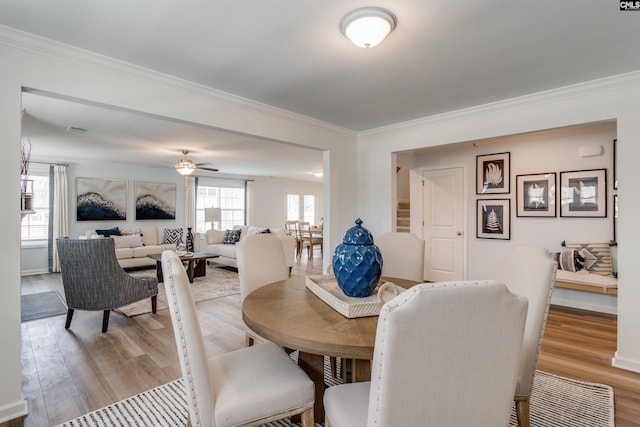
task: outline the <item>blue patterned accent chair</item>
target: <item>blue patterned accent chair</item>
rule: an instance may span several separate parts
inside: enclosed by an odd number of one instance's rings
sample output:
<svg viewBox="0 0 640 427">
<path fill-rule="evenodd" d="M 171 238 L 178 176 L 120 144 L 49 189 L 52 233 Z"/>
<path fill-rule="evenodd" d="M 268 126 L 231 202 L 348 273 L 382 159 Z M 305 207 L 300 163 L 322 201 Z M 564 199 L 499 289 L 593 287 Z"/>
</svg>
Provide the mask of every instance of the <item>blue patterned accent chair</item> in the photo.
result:
<svg viewBox="0 0 640 427">
<path fill-rule="evenodd" d="M 102 333 L 107 333 L 110 311 L 146 298 L 151 298 L 152 312 L 156 314 L 158 287 L 157 277 L 148 276 L 137 276 L 129 274 L 122 269 L 116 257 L 114 239 L 110 238 L 98 239 L 80 239 L 58 238 L 56 240 L 67 307 L 66 330 L 70 327 L 73 315 L 75 309 L 86 310 L 103 311 Z"/>
</svg>

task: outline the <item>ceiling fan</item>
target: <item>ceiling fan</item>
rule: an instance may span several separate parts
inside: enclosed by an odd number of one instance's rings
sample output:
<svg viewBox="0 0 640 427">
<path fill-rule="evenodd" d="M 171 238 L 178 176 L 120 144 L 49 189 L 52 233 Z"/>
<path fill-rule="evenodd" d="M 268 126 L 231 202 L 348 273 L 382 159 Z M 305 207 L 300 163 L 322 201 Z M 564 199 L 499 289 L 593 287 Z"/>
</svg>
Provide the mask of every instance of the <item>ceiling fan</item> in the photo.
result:
<svg viewBox="0 0 640 427">
<path fill-rule="evenodd" d="M 206 167 L 204 166 L 212 164 L 208 162 L 202 163 L 195 163 L 190 159 L 187 156 L 189 152 L 188 150 L 182 150 L 183 158 L 178 161 L 174 166 L 177 172 L 183 175 L 191 175 L 196 169 L 209 171 L 218 173 L 219 169 Z"/>
</svg>

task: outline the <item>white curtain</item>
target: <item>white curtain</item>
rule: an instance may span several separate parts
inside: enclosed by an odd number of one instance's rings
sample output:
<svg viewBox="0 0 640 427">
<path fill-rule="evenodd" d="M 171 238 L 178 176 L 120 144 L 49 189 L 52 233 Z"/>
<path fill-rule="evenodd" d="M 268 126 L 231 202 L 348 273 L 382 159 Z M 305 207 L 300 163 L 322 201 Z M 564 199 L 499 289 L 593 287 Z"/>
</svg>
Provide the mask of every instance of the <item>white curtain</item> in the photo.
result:
<svg viewBox="0 0 640 427">
<path fill-rule="evenodd" d="M 246 213 L 247 225 L 254 225 L 255 218 L 254 211 L 254 181 L 249 179 L 246 183 Z"/>
<path fill-rule="evenodd" d="M 53 218 L 52 225 L 53 252 L 52 263 L 52 272 L 60 272 L 60 267 L 57 250 L 55 242 L 56 238 L 61 237 L 66 237 L 68 234 L 68 202 L 67 185 L 66 166 L 62 165 L 55 165 L 54 170 Z"/>
<path fill-rule="evenodd" d="M 185 176 L 185 205 L 186 223 L 186 227 L 195 230 L 196 222 L 196 177 L 192 176 Z"/>
</svg>

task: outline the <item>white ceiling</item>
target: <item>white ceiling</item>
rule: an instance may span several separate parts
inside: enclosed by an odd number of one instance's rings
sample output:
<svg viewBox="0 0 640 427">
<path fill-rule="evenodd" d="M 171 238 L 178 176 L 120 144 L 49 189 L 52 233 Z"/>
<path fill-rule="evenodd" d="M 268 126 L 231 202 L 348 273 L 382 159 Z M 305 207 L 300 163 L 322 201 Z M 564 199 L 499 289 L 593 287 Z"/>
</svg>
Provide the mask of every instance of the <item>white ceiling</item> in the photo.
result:
<svg viewBox="0 0 640 427">
<path fill-rule="evenodd" d="M 26 31 L 343 127 L 359 131 L 636 70 L 640 70 L 640 56 L 633 49 L 640 36 L 640 13 L 620 11 L 618 0 L 537 0 L 530 2 L 507 0 L 458 1 L 446 0 L 374 0 L 368 3 L 357 0 L 249 0 L 201 1 L 115 0 L 98 2 L 82 0 L 55 2 L 48 0 L 3 0 L 0 4 L 0 24 Z M 369 50 L 356 48 L 339 32 L 338 22 L 348 11 L 368 5 L 389 8 L 398 18 L 397 28 L 381 45 Z M 226 158 L 220 157 L 228 148 L 223 142 L 214 153 L 206 153 L 203 160 L 194 152 L 195 161 L 214 159 L 215 166 L 227 172 Z M 144 146 L 146 140 L 155 141 L 158 135 L 144 134 L 150 123 L 137 126 L 134 140 Z M 217 134 L 201 137 L 226 140 L 240 137 Z M 179 151 L 183 146 L 171 143 L 165 149 Z M 99 124 L 77 126 L 100 128 Z M 41 115 L 43 121 L 54 120 Z"/>
</svg>

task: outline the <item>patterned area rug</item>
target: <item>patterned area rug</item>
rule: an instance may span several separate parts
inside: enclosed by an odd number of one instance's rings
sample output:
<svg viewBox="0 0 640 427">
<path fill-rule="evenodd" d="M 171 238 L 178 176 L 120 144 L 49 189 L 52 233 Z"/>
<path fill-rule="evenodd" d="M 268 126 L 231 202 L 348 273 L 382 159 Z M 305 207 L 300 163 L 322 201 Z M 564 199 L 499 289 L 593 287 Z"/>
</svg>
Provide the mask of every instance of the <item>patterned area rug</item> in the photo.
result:
<svg viewBox="0 0 640 427">
<path fill-rule="evenodd" d="M 531 400 L 531 427 L 564 427 L 569 426 L 592 427 L 614 427 L 614 412 L 613 391 L 611 386 L 582 382 L 553 375 L 537 370 Z M 179 379 L 62 424 L 56 427 L 86 427 L 129 426 L 153 427 L 166 426 L 187 426 L 187 407 L 182 380 Z M 286 419 L 266 424 L 262 427 L 286 427 L 299 426 Z M 340 380 L 330 377 L 327 358 L 325 358 L 325 381 L 329 386 L 337 384 Z M 509 426 L 513 427 L 517 426 L 514 404 Z M 315 427 L 322 427 L 323 423 L 316 422 Z"/>
<path fill-rule="evenodd" d="M 207 266 L 205 277 L 194 278 L 194 282 L 191 287 L 195 303 L 203 301 L 240 293 L 238 277 L 237 272 L 223 268 L 219 268 Z M 151 304 L 148 298 L 118 309 L 116 311 L 130 317 L 151 312 Z M 165 293 L 163 283 L 160 283 L 158 296 L 157 307 L 158 310 L 165 309 L 168 307 Z M 149 270 L 133 271 L 129 274 L 138 275 L 145 275 L 156 276 L 156 270 Z"/>
</svg>

